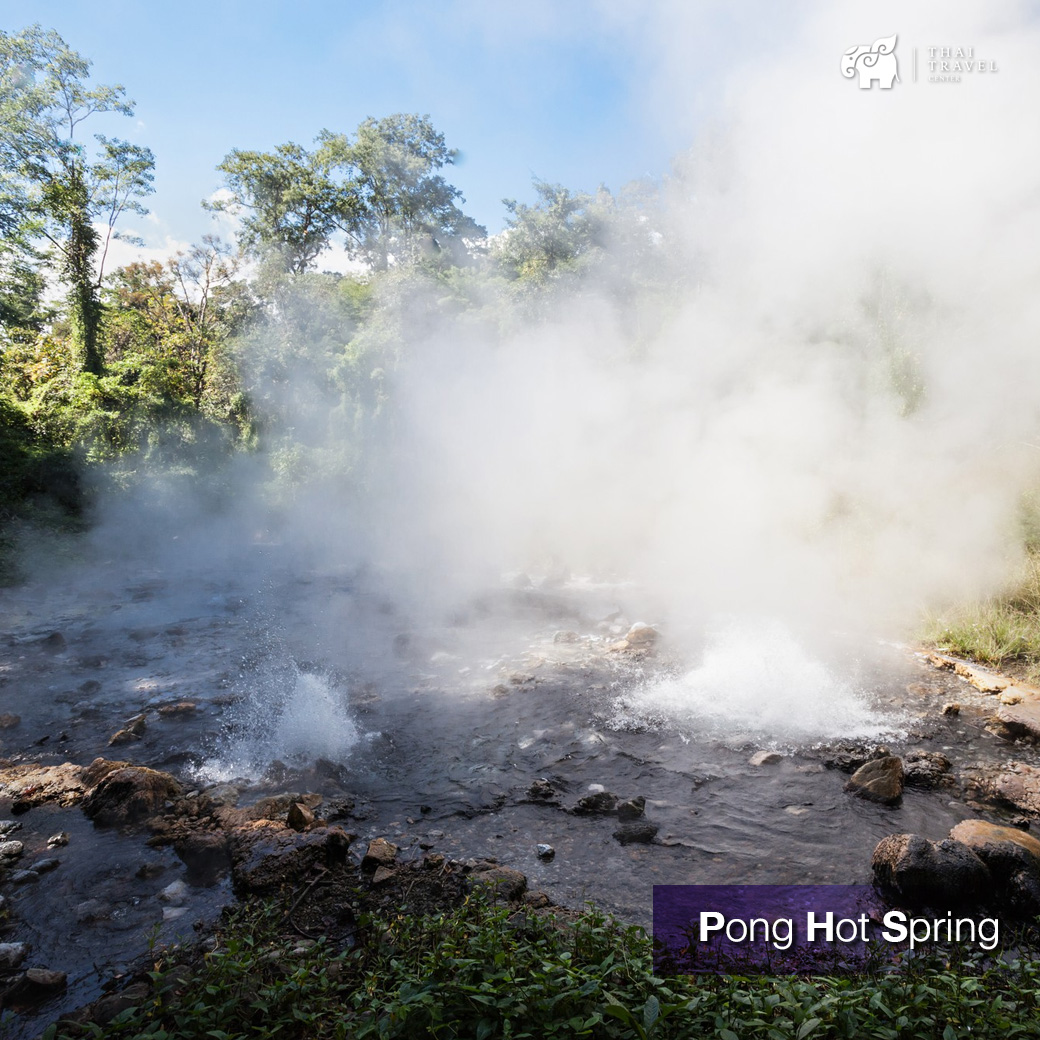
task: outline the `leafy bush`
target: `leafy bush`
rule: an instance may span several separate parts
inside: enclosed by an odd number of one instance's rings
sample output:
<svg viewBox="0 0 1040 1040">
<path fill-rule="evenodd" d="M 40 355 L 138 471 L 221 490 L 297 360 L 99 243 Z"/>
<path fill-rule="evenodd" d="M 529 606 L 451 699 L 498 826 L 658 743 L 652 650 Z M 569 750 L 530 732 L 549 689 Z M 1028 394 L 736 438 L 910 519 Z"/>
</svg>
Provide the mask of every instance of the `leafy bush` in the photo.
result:
<svg viewBox="0 0 1040 1040">
<path fill-rule="evenodd" d="M 722 1040 L 822 1040 L 826 1038 L 933 1038 L 1037 1036 L 1040 1032 L 1040 963 L 1032 959 L 954 964 L 940 955 L 917 959 L 897 972 L 847 978 L 748 978 L 729 976 L 658 978 L 651 973 L 651 944 L 642 929 L 625 926 L 593 910 L 562 918 L 512 911 L 471 899 L 455 911 L 433 915 L 361 915 L 353 941 L 340 948 L 323 938 L 310 945 L 278 934 L 283 912 L 271 904 L 238 909 L 230 918 L 216 948 L 201 959 L 185 982 L 185 971 L 158 960 L 152 973 L 154 997 L 104 1026 L 51 1026 L 44 1040 L 78 1036 L 190 1038 L 292 1037 L 297 1038 L 513 1038 L 583 1037 L 610 1038 L 718 1037 Z"/>
</svg>

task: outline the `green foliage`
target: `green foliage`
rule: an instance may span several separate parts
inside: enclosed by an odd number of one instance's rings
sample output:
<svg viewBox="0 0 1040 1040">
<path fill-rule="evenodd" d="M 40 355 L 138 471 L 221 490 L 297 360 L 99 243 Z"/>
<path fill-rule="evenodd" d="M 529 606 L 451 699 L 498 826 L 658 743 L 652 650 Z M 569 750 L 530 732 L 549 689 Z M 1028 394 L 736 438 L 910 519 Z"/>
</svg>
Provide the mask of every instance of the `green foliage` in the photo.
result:
<svg viewBox="0 0 1040 1040">
<path fill-rule="evenodd" d="M 929 1040 L 1037 1035 L 1040 1025 L 1040 963 L 1023 957 L 985 964 L 969 960 L 955 966 L 941 956 L 919 956 L 896 972 L 836 978 L 710 976 L 659 978 L 652 973 L 650 942 L 641 929 L 623 926 L 593 910 L 561 919 L 505 909 L 472 898 L 455 911 L 439 914 L 361 915 L 355 940 L 341 949 L 324 939 L 306 946 L 279 934 L 281 908 L 268 904 L 235 911 L 216 948 L 190 974 L 157 960 L 153 973 L 154 997 L 103 1027 L 51 1026 L 45 1040 L 79 1036 L 193 1038 L 373 1038 L 519 1040 L 557 1037 L 640 1038 L 705 1037 L 786 1040 L 920 1037 Z"/>
<path fill-rule="evenodd" d="M 146 212 L 138 200 L 152 191 L 153 154 L 145 147 L 97 135 L 92 150 L 76 139 L 79 125 L 97 113 L 116 112 L 131 116 L 133 108 L 121 86 L 88 86 L 90 62 L 72 50 L 58 34 L 33 25 L 15 36 L 0 32 L 0 166 L 5 190 L 0 206 L 7 222 L 25 242 L 41 239 L 49 243 L 62 276 L 69 289 L 68 306 L 75 353 L 81 371 L 100 374 L 104 366 L 98 340 L 101 317 L 99 293 L 106 251 L 120 216 L 126 212 Z"/>
<path fill-rule="evenodd" d="M 434 253 L 446 252 L 456 263 L 465 255 L 465 240 L 483 238 L 486 232 L 458 209 L 461 193 L 436 172 L 456 158 L 426 116 L 396 114 L 380 120 L 368 119 L 359 124 L 354 142 L 348 135 L 322 131 L 312 152 L 290 141 L 271 152 L 232 150 L 218 167 L 225 176 L 228 194 L 207 204 L 209 208 L 241 215 L 245 251 L 273 266 L 277 273 L 298 275 L 310 270 L 337 233 L 343 232 L 348 253 L 378 271 L 385 271 L 391 263 L 410 264 Z"/>
<path fill-rule="evenodd" d="M 995 666 L 1018 664 L 1024 667 L 1031 680 L 1040 680 L 1040 552 L 1034 547 L 1029 550 L 1015 580 L 1001 593 L 988 599 L 960 605 L 926 619 L 924 638 L 949 652 Z M 1034 520 L 1029 513 L 1026 534 L 1028 540 Z"/>
</svg>

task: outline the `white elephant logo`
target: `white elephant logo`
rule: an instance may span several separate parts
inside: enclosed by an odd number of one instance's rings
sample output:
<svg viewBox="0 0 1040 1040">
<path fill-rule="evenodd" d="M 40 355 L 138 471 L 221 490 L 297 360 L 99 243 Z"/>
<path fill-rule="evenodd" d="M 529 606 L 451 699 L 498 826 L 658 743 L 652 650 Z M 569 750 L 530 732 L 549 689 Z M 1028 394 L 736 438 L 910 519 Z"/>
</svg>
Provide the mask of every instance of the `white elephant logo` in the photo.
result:
<svg viewBox="0 0 1040 1040">
<path fill-rule="evenodd" d="M 861 45 L 852 47 L 844 53 L 841 63 L 841 70 L 844 77 L 850 79 L 859 74 L 859 89 L 870 89 L 876 79 L 881 89 L 891 89 L 893 82 L 899 80 L 897 59 L 894 53 L 897 37 L 897 33 L 889 37 L 877 39 L 871 46 Z"/>
</svg>

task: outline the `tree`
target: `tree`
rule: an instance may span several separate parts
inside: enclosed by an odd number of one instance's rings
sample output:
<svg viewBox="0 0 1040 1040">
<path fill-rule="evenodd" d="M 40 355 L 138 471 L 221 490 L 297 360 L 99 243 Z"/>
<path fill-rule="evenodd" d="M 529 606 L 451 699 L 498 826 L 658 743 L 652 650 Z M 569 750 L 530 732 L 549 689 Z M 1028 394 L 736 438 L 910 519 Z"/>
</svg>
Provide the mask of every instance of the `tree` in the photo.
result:
<svg viewBox="0 0 1040 1040">
<path fill-rule="evenodd" d="M 377 270 L 386 270 L 392 257 L 396 263 L 412 262 L 428 252 L 458 246 L 468 239 L 484 238 L 487 231 L 462 212 L 456 201 L 464 201 L 460 190 L 447 182 L 437 171 L 454 162 L 458 153 L 447 148 L 443 135 L 435 130 L 428 116 L 397 114 L 378 120 L 368 118 L 359 125 L 355 142 L 351 145 L 345 137 L 323 134 L 326 145 L 339 152 L 354 170 L 353 186 L 358 198 L 353 220 L 345 226 L 351 251 Z"/>
<path fill-rule="evenodd" d="M 227 246 L 212 236 L 206 236 L 200 244 L 165 261 L 135 262 L 117 270 L 109 279 L 112 310 L 108 333 L 115 353 L 123 357 L 133 352 L 143 355 L 144 364 L 161 365 L 166 373 L 164 391 L 170 397 L 186 400 L 198 411 L 205 395 L 214 348 L 226 341 L 248 312 L 240 283 L 234 282 L 240 265 Z"/>
<path fill-rule="evenodd" d="M 242 215 L 242 245 L 249 254 L 268 261 L 274 258 L 282 272 L 297 276 L 308 270 L 339 233 L 343 234 L 348 252 L 377 270 L 384 270 L 392 263 L 411 263 L 430 252 L 447 252 L 454 260 L 460 257 L 466 239 L 484 238 L 486 232 L 458 208 L 462 193 L 437 172 L 456 158 L 425 115 L 393 115 L 380 120 L 368 119 L 359 124 L 356 139 L 323 130 L 311 151 L 291 142 L 267 152 L 233 150 L 218 167 L 225 175 L 228 195 L 207 204 L 214 209 Z"/>
<path fill-rule="evenodd" d="M 604 230 L 603 206 L 596 206 L 597 197 L 578 192 L 573 193 L 565 187 L 536 179 L 533 184 L 540 200 L 534 206 L 507 199 L 503 201 L 510 215 L 506 230 L 496 243 L 495 254 L 500 263 L 514 278 L 544 278 L 573 263 L 596 247 L 603 244 Z"/>
<path fill-rule="evenodd" d="M 102 308 L 99 294 L 106 256 L 118 220 L 125 212 L 147 212 L 138 200 L 152 191 L 153 155 L 148 148 L 96 134 L 92 148 L 76 139 L 79 125 L 97 113 L 134 114 L 122 86 L 88 86 L 90 62 L 71 49 L 57 33 L 34 25 L 15 36 L 0 32 L 0 163 L 7 190 L 6 218 L 16 220 L 22 236 L 48 242 L 68 290 L 68 307 L 75 351 L 82 371 L 100 373 L 105 365 L 98 340 Z"/>
<path fill-rule="evenodd" d="M 241 244 L 246 252 L 266 260 L 275 259 L 280 270 L 290 274 L 304 273 L 328 246 L 332 235 L 355 219 L 356 197 L 348 185 L 336 180 L 336 173 L 346 163 L 339 150 L 322 144 L 313 153 L 290 141 L 271 152 L 232 150 L 217 168 L 225 174 L 229 195 L 205 204 L 213 210 L 240 213 L 242 220 Z"/>
</svg>

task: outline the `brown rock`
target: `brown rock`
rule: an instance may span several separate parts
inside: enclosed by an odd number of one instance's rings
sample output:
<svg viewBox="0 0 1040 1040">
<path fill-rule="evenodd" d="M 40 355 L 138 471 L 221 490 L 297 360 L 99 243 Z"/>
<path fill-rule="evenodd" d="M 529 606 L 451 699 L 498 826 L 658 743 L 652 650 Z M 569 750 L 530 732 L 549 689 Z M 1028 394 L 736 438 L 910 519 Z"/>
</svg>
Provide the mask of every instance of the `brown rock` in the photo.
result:
<svg viewBox="0 0 1040 1040">
<path fill-rule="evenodd" d="M 989 728 L 1004 739 L 1013 740 L 1022 740 L 1032 743 L 1040 743 L 1040 702 L 1024 701 L 1013 705 L 1002 704 L 997 710 L 990 722 Z"/>
<path fill-rule="evenodd" d="M 158 709 L 158 713 L 162 718 L 171 719 L 188 716 L 192 714 L 196 711 L 197 707 L 195 703 L 190 701 L 182 701 L 171 704 L 162 705 Z"/>
<path fill-rule="evenodd" d="M 603 815 L 612 814 L 616 811 L 618 800 L 616 796 L 608 791 L 600 791 L 581 797 L 572 812 L 581 815 Z"/>
<path fill-rule="evenodd" d="M 13 728 L 19 725 L 21 721 L 21 717 L 16 714 L 4 713 L 0 715 L 0 729 L 8 729 Z"/>
<path fill-rule="evenodd" d="M 169 774 L 138 766 L 126 766 L 108 773 L 97 785 L 83 802 L 84 813 L 97 824 L 120 826 L 135 823 L 152 815 L 162 808 L 166 801 L 180 796 L 181 788 L 178 782 Z"/>
<path fill-rule="evenodd" d="M 986 846 L 1001 842 L 1010 842 L 1020 846 L 1033 858 L 1040 870 L 1040 840 L 1016 828 L 997 825 L 978 819 L 970 819 L 959 822 L 950 832 L 951 838 L 963 843 L 977 853 Z"/>
<path fill-rule="evenodd" d="M 644 648 L 652 646 L 657 642 L 659 634 L 653 627 L 641 622 L 637 622 L 631 626 L 624 638 L 625 642 L 632 648 Z"/>
<path fill-rule="evenodd" d="M 650 844 L 658 833 L 659 827 L 646 818 L 638 820 L 630 820 L 622 823 L 618 829 L 613 833 L 613 837 L 622 845 L 635 844 Z"/>
<path fill-rule="evenodd" d="M 884 892 L 908 904 L 941 907 L 970 906 L 979 902 L 987 893 L 991 878 L 986 865 L 966 844 L 950 838 L 936 843 L 915 834 L 895 834 L 882 839 L 874 850 L 872 864 L 875 881 Z"/>
<path fill-rule="evenodd" d="M 994 793 L 1004 801 L 1020 809 L 1040 815 L 1040 768 L 1020 763 L 1012 763 L 1007 772 L 998 777 L 994 785 Z"/>
<path fill-rule="evenodd" d="M 187 867 L 187 879 L 190 884 L 197 885 L 211 884 L 226 873 L 230 866 L 230 851 L 227 836 L 219 831 L 193 830 L 179 837 L 173 843 L 174 850 Z"/>
<path fill-rule="evenodd" d="M 304 833 L 295 832 L 274 821 L 257 820 L 242 824 L 227 836 L 232 857 L 232 876 L 236 892 L 271 893 L 286 885 L 295 885 L 318 869 L 332 867 L 346 862 L 351 836 L 338 827 L 317 827 Z"/>
<path fill-rule="evenodd" d="M 130 729 L 125 728 L 116 731 L 108 741 L 108 746 L 118 746 L 138 741 L 141 735 Z"/>
<path fill-rule="evenodd" d="M 91 783 L 82 767 L 69 763 L 46 766 L 27 764 L 0 769 L 0 797 L 9 797 L 22 812 L 38 804 L 54 802 L 63 807 L 73 805 L 83 797 Z"/>
<path fill-rule="evenodd" d="M 292 829 L 299 832 L 304 831 L 315 825 L 315 815 L 305 806 L 299 802 L 295 802 L 288 808 L 287 821 L 287 825 Z"/>
<path fill-rule="evenodd" d="M 908 753 L 903 760 L 903 776 L 905 785 L 921 788 L 930 789 L 940 786 L 946 782 L 951 763 L 947 757 L 939 752 L 930 752 L 922 750 L 915 750 Z"/>
<path fill-rule="evenodd" d="M 379 837 L 370 842 L 362 861 L 362 868 L 366 870 L 374 870 L 380 866 L 390 867 L 395 861 L 398 851 L 398 847 L 384 838 Z"/>
<path fill-rule="evenodd" d="M 381 885 L 395 876 L 396 872 L 392 867 L 380 865 L 374 871 L 371 881 L 374 886 Z"/>
<path fill-rule="evenodd" d="M 493 890 L 496 897 L 511 902 L 520 898 L 527 889 L 527 877 L 520 872 L 511 868 L 495 866 L 488 866 L 474 871 L 470 876 L 474 884 L 488 886 Z"/>
<path fill-rule="evenodd" d="M 636 820 L 644 814 L 646 801 L 644 796 L 638 796 L 638 797 L 617 803 L 616 811 L 620 820 Z"/>
<path fill-rule="evenodd" d="M 973 852 L 985 863 L 994 880 L 993 899 L 1007 911 L 1030 919 L 1040 914 L 1040 841 L 1015 827 L 1005 827 L 978 820 L 968 820 L 960 822 L 951 832 L 951 836 L 971 847 Z"/>
<path fill-rule="evenodd" d="M 777 764 L 784 758 L 781 754 L 774 751 L 760 750 L 753 755 L 749 760 L 749 765 L 758 767 Z"/>
<path fill-rule="evenodd" d="M 851 776 L 844 789 L 849 792 L 868 800 L 887 805 L 895 805 L 901 800 L 903 786 L 903 770 L 901 760 L 894 755 L 869 761 L 863 765 Z"/>
<path fill-rule="evenodd" d="M 13 980 L 3 995 L 3 1005 L 15 1008 L 26 1008 L 44 1002 L 66 988 L 67 978 L 66 973 L 42 968 L 29 968 Z"/>
</svg>

